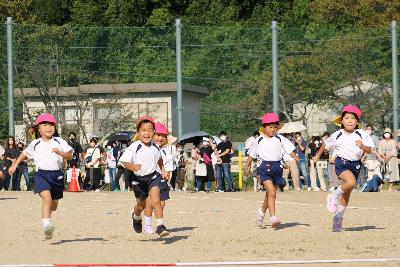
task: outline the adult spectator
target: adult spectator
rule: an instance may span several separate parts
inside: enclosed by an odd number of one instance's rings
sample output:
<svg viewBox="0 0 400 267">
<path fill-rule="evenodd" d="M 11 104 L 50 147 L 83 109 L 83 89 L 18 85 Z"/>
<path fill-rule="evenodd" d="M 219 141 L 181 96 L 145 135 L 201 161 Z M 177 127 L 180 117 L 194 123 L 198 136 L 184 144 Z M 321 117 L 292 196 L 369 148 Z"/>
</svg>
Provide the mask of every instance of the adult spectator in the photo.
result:
<svg viewBox="0 0 400 267">
<path fill-rule="evenodd" d="M 101 152 L 97 144 L 97 139 L 91 137 L 90 142 L 90 146 L 87 150 L 85 155 L 86 171 L 86 175 L 85 180 L 83 184 L 83 188 L 86 190 L 93 190 L 97 192 L 99 192 L 99 186 L 101 173 L 100 170 L 100 166 Z"/>
<path fill-rule="evenodd" d="M 177 174 L 177 178 L 176 182 L 178 187 L 178 190 L 182 190 L 185 191 L 186 189 L 185 183 L 186 171 L 186 165 L 188 161 L 188 156 L 186 152 L 184 151 L 183 147 L 180 143 L 176 143 L 176 156 Z"/>
<path fill-rule="evenodd" d="M 217 169 L 218 187 L 217 191 L 222 192 L 226 191 L 225 180 L 227 181 L 230 192 L 234 192 L 233 184 L 230 173 L 231 165 L 231 158 L 230 154 L 232 149 L 232 143 L 228 139 L 226 131 L 221 131 L 219 135 L 221 142 L 216 146 L 218 162 Z"/>
<path fill-rule="evenodd" d="M 285 153 L 283 156 L 283 160 L 287 166 L 288 167 L 283 169 L 283 177 L 284 177 L 286 181 L 286 185 L 284 189 L 286 191 L 290 190 L 288 179 L 290 174 L 292 180 L 293 186 L 295 191 L 301 191 L 299 173 L 297 165 L 297 161 L 288 154 Z M 283 136 L 288 139 L 290 140 L 291 138 L 289 133 L 284 133 Z"/>
<path fill-rule="evenodd" d="M 399 172 L 397 154 L 396 142 L 393 138 L 392 132 L 390 128 L 386 128 L 384 131 L 383 138 L 379 143 L 378 148 L 378 153 L 380 157 L 384 160 L 384 178 L 389 180 L 389 191 L 392 191 L 392 186 L 394 182 L 398 182 L 400 180 L 399 176 Z"/>
<path fill-rule="evenodd" d="M 372 125 L 367 125 L 365 128 L 365 132 L 370 135 L 371 138 L 374 143 L 375 147 L 376 148 L 373 148 L 371 153 L 367 154 L 365 152 L 362 159 L 363 167 L 363 175 L 361 175 L 360 174 L 358 183 L 361 184 L 370 179 L 372 179 L 373 174 L 375 170 L 379 166 L 380 166 L 379 162 L 377 158 L 377 154 L 376 152 L 379 145 L 379 139 L 374 133 L 374 129 Z M 363 181 L 360 180 L 362 179 Z"/>
<path fill-rule="evenodd" d="M 81 144 L 77 141 L 77 136 L 75 132 L 71 132 L 68 134 L 69 138 L 68 143 L 73 149 L 73 156 L 71 160 L 67 161 L 67 168 L 73 169 L 71 168 L 75 167 L 77 171 L 79 168 L 80 170 L 80 163 L 83 157 L 83 152 Z M 79 170 L 78 178 L 79 184 L 82 184 L 82 177 L 80 172 Z"/>
<path fill-rule="evenodd" d="M 326 186 L 324 174 L 326 171 L 328 162 L 329 154 L 330 153 L 324 152 L 323 157 L 321 156 L 320 160 L 316 162 L 310 159 L 310 172 L 311 186 L 314 191 L 320 191 L 321 189 L 325 192 L 327 191 Z M 320 137 L 318 135 L 314 135 L 309 145 L 310 152 L 310 156 L 311 158 L 315 156 L 319 150 L 322 144 Z M 320 185 L 320 187 L 317 186 L 317 178 L 318 178 Z"/>
<path fill-rule="evenodd" d="M 18 179 L 16 179 L 20 182 L 23 174 L 25 180 L 26 188 L 27 192 L 31 190 L 31 184 L 29 175 L 28 168 L 27 160 L 22 160 L 18 167 L 17 174 L 18 172 Z M 25 145 L 21 142 L 18 143 L 18 148 L 21 154 L 24 149 L 25 149 Z"/>
<path fill-rule="evenodd" d="M 20 152 L 17 146 L 16 147 L 15 139 L 13 136 L 9 136 L 6 144 L 4 153 L 5 169 L 3 184 L 3 189 L 8 190 L 12 189 L 13 190 L 17 190 L 18 187 L 17 184 L 18 173 L 16 172 L 11 176 L 9 175 L 8 170 L 14 161 L 15 162 L 20 153 Z M 11 185 L 10 187 L 10 183 L 11 181 Z"/>
<path fill-rule="evenodd" d="M 327 169 L 329 181 L 329 187 L 330 185 L 329 191 L 332 192 L 338 187 L 340 183 L 339 179 L 336 174 L 335 169 L 335 164 L 334 159 L 336 158 L 334 146 L 331 149 L 327 151 L 329 160 L 328 161 L 328 167 Z M 324 132 L 323 137 L 322 135 L 322 140 L 323 144 L 331 135 L 330 132 Z"/>
<path fill-rule="evenodd" d="M 213 167 L 212 164 L 212 154 L 216 148 L 211 142 L 209 138 L 204 137 L 203 140 L 202 145 L 199 149 L 198 160 L 196 168 L 196 187 L 195 192 L 199 192 L 203 184 L 203 183 L 207 183 L 205 189 L 207 193 L 210 191 L 212 182 L 213 181 L 215 180 Z M 205 170 L 205 172 L 200 174 L 198 171 L 198 166 L 204 166 Z"/>
<path fill-rule="evenodd" d="M 308 191 L 312 191 L 311 186 L 307 168 L 308 167 L 308 163 L 307 161 L 305 152 L 306 152 L 307 143 L 302 137 L 300 132 L 296 132 L 295 135 L 294 142 L 296 155 L 299 157 L 299 162 L 298 160 L 297 164 L 299 171 L 304 178 L 304 185 L 308 186 Z"/>
<path fill-rule="evenodd" d="M 106 162 L 111 182 L 111 190 L 113 191 L 117 189 L 116 182 L 116 159 L 114 156 L 114 150 L 116 146 L 116 143 L 111 141 L 110 140 L 107 144 L 106 149 L 107 147 L 106 156 L 107 154 Z"/>
<path fill-rule="evenodd" d="M 244 156 L 247 156 L 250 149 L 255 140 L 260 136 L 260 132 L 258 131 L 254 131 L 256 132 L 253 132 L 252 136 L 247 139 L 246 138 L 245 145 L 245 151 L 244 149 L 245 153 Z"/>
</svg>

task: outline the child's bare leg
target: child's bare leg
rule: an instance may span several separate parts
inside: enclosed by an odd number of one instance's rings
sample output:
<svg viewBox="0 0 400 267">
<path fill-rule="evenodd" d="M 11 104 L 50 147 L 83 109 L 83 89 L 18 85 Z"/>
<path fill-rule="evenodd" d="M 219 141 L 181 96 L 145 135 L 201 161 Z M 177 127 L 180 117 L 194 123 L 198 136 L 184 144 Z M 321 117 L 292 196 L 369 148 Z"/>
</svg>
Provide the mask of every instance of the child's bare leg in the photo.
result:
<svg viewBox="0 0 400 267">
<path fill-rule="evenodd" d="M 52 200 L 50 210 L 50 217 L 51 215 L 52 212 L 57 210 L 58 204 L 58 200 Z"/>
<path fill-rule="evenodd" d="M 50 218 L 51 214 L 52 200 L 53 202 L 50 191 L 46 190 L 41 192 L 39 194 L 42 199 L 42 218 Z"/>
<path fill-rule="evenodd" d="M 151 217 L 153 212 L 153 207 L 151 201 L 150 196 L 145 200 L 145 204 L 144 215 L 148 217 Z"/>
<path fill-rule="evenodd" d="M 165 208 L 166 202 L 164 201 L 160 201 L 162 209 L 164 210 Z"/>
<path fill-rule="evenodd" d="M 146 206 L 146 200 L 141 200 L 137 198 L 136 201 L 136 203 L 133 210 L 134 214 L 134 215 L 139 216 L 141 216 L 141 213 L 145 210 Z"/>
<path fill-rule="evenodd" d="M 267 191 L 266 193 L 267 197 L 267 203 L 269 212 L 271 217 L 274 216 L 275 216 L 275 203 L 277 186 L 273 185 L 272 181 L 268 180 L 263 183 Z"/>
<path fill-rule="evenodd" d="M 339 186 L 338 191 L 339 195 L 340 194 L 342 190 L 343 193 L 341 194 L 340 203 L 343 206 L 347 206 L 349 202 L 350 196 L 351 193 L 356 183 L 356 179 L 351 171 L 345 171 L 341 173 L 339 177 L 344 182 Z"/>
<path fill-rule="evenodd" d="M 154 211 L 156 219 L 162 219 L 163 217 L 163 210 L 161 205 L 160 196 L 160 188 L 156 186 L 155 186 L 151 188 L 150 192 L 150 196 L 151 204 L 154 209 Z"/>
</svg>

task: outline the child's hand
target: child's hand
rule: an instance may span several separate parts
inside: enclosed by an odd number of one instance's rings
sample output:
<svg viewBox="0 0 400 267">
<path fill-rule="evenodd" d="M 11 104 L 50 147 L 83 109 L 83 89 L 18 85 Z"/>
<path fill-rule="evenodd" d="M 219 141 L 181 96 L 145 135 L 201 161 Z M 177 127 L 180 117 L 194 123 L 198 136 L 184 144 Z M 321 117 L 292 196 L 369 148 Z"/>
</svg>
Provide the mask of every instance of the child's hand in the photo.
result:
<svg viewBox="0 0 400 267">
<path fill-rule="evenodd" d="M 139 171 L 141 168 L 141 164 L 133 164 L 133 171 Z"/>
<path fill-rule="evenodd" d="M 14 163 L 11 167 L 10 166 L 8 171 L 11 176 L 15 173 L 17 167 Z"/>
<path fill-rule="evenodd" d="M 335 164 L 335 160 L 336 159 L 332 158 L 330 159 L 329 160 L 330 165 L 331 164 Z"/>
<path fill-rule="evenodd" d="M 358 146 L 361 150 L 361 148 L 363 145 L 362 141 L 361 140 L 357 140 L 356 142 L 355 140 L 356 146 Z"/>
<path fill-rule="evenodd" d="M 170 178 L 170 173 L 168 171 L 162 170 L 161 174 L 162 176 L 165 180 L 169 180 Z"/>
<path fill-rule="evenodd" d="M 57 154 L 57 155 L 61 156 L 62 152 L 61 153 L 60 149 L 56 148 L 52 148 L 52 152 Z"/>
</svg>

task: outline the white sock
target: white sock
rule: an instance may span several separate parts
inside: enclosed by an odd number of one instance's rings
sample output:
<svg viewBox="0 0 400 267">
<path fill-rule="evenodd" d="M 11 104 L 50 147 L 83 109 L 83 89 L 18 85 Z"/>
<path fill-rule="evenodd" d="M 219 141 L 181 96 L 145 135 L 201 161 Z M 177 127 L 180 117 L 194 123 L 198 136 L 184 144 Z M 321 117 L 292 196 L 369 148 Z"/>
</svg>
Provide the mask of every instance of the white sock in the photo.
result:
<svg viewBox="0 0 400 267">
<path fill-rule="evenodd" d="M 156 220 L 157 226 L 163 225 L 164 223 L 164 222 L 163 218 L 159 219 Z"/>
<path fill-rule="evenodd" d="M 52 224 L 51 221 L 51 219 L 49 218 L 42 218 L 43 227 L 44 226 L 49 226 L 47 225 Z"/>
<path fill-rule="evenodd" d="M 341 187 L 341 185 L 337 186 L 339 187 L 332 193 L 336 196 L 335 197 L 339 199 L 344 192 Z"/>
<path fill-rule="evenodd" d="M 146 225 L 150 225 L 151 227 L 152 223 L 152 217 L 149 217 L 144 215 L 143 218 L 145 226 Z"/>
<path fill-rule="evenodd" d="M 256 177 L 253 177 L 254 191 L 255 192 L 257 192 L 258 188 L 258 182 Z"/>
<path fill-rule="evenodd" d="M 141 220 L 142 219 L 140 214 L 139 216 L 137 215 L 133 212 L 132 211 L 133 218 L 136 220 Z"/>
<path fill-rule="evenodd" d="M 348 206 L 343 206 L 340 204 L 337 205 L 337 210 L 335 214 L 335 217 L 339 218 L 343 218 L 345 211 L 347 207 Z"/>
<path fill-rule="evenodd" d="M 262 210 L 262 208 L 259 208 L 258 211 L 261 216 L 265 216 L 265 214 Z"/>
</svg>

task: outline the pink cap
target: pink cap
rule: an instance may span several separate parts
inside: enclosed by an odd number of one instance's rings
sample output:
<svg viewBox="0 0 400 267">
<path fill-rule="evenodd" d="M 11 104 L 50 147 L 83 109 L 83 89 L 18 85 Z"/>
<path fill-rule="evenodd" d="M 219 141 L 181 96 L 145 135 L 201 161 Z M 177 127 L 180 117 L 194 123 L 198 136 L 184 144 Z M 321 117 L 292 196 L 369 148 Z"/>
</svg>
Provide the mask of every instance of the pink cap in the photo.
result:
<svg viewBox="0 0 400 267">
<path fill-rule="evenodd" d="M 168 130 L 166 126 L 163 124 L 158 122 L 156 123 L 155 124 L 155 130 L 156 134 L 163 134 L 168 135 Z"/>
<path fill-rule="evenodd" d="M 354 113 L 360 121 L 362 113 L 360 109 L 357 107 L 352 105 L 348 105 L 348 106 L 343 107 L 342 111 L 342 115 L 345 111 L 346 112 Z"/>
<path fill-rule="evenodd" d="M 279 122 L 280 120 L 277 114 L 273 112 L 265 114 L 262 117 L 262 124 L 268 123 L 272 123 Z"/>
<path fill-rule="evenodd" d="M 39 125 L 40 123 L 47 122 L 55 124 L 57 124 L 57 122 L 53 115 L 52 115 L 48 113 L 44 113 L 40 115 L 36 118 L 35 123 L 35 125 Z"/>
</svg>

